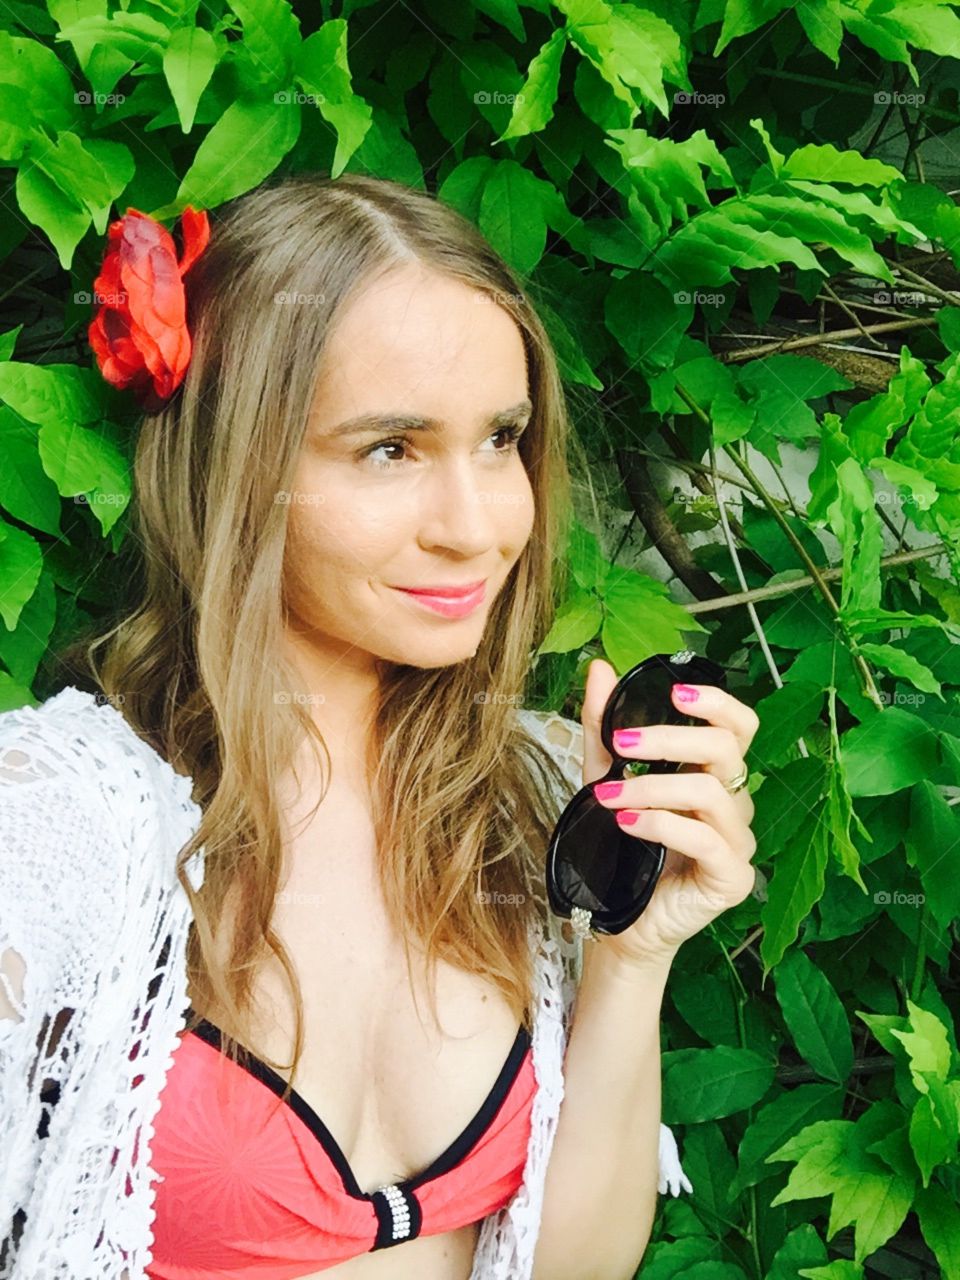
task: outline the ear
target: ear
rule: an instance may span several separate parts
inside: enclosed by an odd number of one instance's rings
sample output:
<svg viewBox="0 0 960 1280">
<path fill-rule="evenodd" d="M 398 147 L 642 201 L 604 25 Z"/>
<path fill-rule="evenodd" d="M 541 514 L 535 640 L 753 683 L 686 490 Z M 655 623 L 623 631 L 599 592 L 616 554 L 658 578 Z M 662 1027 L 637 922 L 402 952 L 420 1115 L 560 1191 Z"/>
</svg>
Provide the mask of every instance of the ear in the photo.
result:
<svg viewBox="0 0 960 1280">
<path fill-rule="evenodd" d="M 606 660 L 598 658 L 592 660 L 588 668 L 581 719 L 584 731 L 583 782 L 588 785 L 602 778 L 608 771 L 613 761 L 612 757 L 603 745 L 600 732 L 602 717 L 606 704 L 618 680 L 617 672 Z"/>
</svg>

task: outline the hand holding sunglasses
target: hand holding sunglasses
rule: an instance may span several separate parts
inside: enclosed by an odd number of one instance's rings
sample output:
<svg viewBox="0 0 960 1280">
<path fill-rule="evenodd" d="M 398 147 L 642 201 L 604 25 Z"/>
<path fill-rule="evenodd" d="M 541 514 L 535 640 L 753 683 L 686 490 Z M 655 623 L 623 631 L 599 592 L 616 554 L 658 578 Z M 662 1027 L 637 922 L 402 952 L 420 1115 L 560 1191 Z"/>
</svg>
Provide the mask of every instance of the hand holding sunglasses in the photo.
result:
<svg viewBox="0 0 960 1280">
<path fill-rule="evenodd" d="M 682 942 L 750 894 L 756 877 L 751 864 L 757 845 L 749 826 L 755 809 L 746 788 L 747 770 L 744 760 L 760 722 L 754 710 L 726 693 L 723 668 L 688 651 L 646 658 L 617 681 L 613 668 L 601 659 L 590 664 L 583 710 L 585 784 L 560 815 L 548 847 L 546 865 L 548 899 L 555 914 L 569 919 L 579 936 L 617 935 L 603 944 L 633 962 L 672 958 Z M 698 696 L 684 701 L 684 688 Z"/>
</svg>

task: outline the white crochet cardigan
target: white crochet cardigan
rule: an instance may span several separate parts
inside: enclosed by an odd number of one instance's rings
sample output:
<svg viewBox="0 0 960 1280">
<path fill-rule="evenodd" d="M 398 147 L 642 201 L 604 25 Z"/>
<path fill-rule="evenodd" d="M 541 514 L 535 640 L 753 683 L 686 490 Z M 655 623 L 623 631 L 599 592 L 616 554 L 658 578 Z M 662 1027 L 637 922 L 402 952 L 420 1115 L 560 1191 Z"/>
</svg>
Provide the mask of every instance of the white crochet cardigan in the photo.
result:
<svg viewBox="0 0 960 1280">
<path fill-rule="evenodd" d="M 196 830 L 202 813 L 191 797 L 192 783 L 139 738 L 117 709 L 70 685 L 38 706 L 0 713 L 0 1280 L 147 1280 L 157 1175 L 150 1169 L 150 1143 L 160 1095 L 188 1008 L 184 952 L 191 911 L 174 871 L 175 855 Z M 554 919 L 545 936 L 535 937 L 538 1004 L 531 1040 L 537 1083 L 523 1183 L 508 1205 L 482 1222 L 471 1280 L 530 1280 L 541 1214 L 545 1175 L 563 1094 L 562 1062 L 582 960 L 578 944 L 566 944 Z M 525 726 L 543 741 L 550 724 L 566 726 L 567 745 L 548 743 L 574 790 L 579 789 L 581 726 L 556 714 L 519 711 Z M 660 1126 L 660 1193 L 692 1189 L 680 1165 L 672 1132 Z M 197 888 L 203 881 L 202 848 L 189 863 L 190 882 Z"/>
</svg>

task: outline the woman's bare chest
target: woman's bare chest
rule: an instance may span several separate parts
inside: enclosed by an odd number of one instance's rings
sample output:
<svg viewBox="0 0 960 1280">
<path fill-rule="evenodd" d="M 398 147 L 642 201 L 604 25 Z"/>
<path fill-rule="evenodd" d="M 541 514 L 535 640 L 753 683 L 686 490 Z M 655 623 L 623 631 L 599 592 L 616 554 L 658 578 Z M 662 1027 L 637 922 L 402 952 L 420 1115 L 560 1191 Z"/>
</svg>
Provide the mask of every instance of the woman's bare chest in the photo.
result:
<svg viewBox="0 0 960 1280">
<path fill-rule="evenodd" d="M 419 1175 L 471 1129 L 514 1050 L 519 1025 L 498 989 L 489 981 L 440 961 L 436 976 L 437 1026 L 432 1019 L 424 968 L 415 963 L 412 986 L 400 942 L 390 930 L 368 851 L 354 848 L 352 857 L 310 858 L 319 846 L 314 842 L 293 865 L 276 905 L 273 926 L 291 958 L 303 999 L 304 1047 L 292 1086 L 329 1135 L 329 1144 L 362 1194 Z M 467 1280 L 477 1237 L 476 1223 L 440 1235 L 424 1236 L 398 1247 L 365 1254 L 324 1273 L 359 1280 L 425 1280 Z M 243 1040 L 257 1056 L 283 1064 L 291 1062 L 294 1010 L 281 966 L 275 961 L 262 966 L 255 983 L 259 1016 Z M 277 1073 L 286 1081 L 291 1072 L 281 1068 Z"/>
</svg>

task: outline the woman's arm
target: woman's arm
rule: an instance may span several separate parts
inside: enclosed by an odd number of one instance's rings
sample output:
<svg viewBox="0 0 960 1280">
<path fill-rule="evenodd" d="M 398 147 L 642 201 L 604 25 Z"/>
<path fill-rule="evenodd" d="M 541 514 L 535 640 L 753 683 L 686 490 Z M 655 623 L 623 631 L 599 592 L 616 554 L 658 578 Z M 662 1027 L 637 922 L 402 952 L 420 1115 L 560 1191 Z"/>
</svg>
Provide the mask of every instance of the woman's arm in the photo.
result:
<svg viewBox="0 0 960 1280">
<path fill-rule="evenodd" d="M 649 1240 L 656 1211 L 661 1101 L 660 1022 L 662 1001 L 670 965 L 654 962 L 646 969 L 623 965 L 597 942 L 584 943 L 584 962 L 564 1064 L 564 1094 L 546 1177 L 541 1225 L 534 1260 L 533 1280 L 633 1280 Z"/>
</svg>

